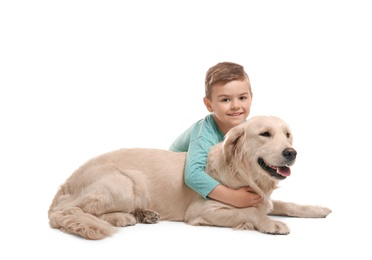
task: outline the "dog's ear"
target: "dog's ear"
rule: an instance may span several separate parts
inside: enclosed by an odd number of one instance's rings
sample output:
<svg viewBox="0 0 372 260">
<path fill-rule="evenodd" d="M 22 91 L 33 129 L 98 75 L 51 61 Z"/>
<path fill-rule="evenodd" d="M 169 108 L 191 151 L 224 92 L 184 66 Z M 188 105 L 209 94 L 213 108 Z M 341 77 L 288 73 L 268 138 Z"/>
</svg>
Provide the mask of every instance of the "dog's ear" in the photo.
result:
<svg viewBox="0 0 372 260">
<path fill-rule="evenodd" d="M 245 128 L 242 124 L 233 128 L 226 134 L 223 146 L 224 157 L 226 162 L 230 167 L 234 167 L 234 161 L 241 161 L 241 160 L 243 156 L 242 149 L 243 151 L 243 144 L 246 136 L 245 132 Z"/>
</svg>

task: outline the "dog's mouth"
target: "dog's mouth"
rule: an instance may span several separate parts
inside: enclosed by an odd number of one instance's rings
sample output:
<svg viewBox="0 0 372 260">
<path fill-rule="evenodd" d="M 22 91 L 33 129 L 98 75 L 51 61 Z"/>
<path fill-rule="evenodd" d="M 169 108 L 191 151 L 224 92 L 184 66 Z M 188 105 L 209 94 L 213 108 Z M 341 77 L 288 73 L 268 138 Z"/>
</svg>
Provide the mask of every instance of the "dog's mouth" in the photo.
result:
<svg viewBox="0 0 372 260">
<path fill-rule="evenodd" d="M 265 162 L 262 158 L 258 158 L 258 163 L 261 167 L 263 169 L 267 172 L 273 177 L 277 179 L 282 180 L 284 179 L 291 174 L 290 165 L 282 166 L 276 166 L 265 163 Z"/>
</svg>

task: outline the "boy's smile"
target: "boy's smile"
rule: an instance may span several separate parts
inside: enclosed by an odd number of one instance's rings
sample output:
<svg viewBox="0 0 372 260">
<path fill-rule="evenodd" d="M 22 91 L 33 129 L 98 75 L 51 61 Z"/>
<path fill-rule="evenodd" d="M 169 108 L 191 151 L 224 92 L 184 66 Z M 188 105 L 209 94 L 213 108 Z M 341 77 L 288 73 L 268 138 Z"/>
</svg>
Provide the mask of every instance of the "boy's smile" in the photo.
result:
<svg viewBox="0 0 372 260">
<path fill-rule="evenodd" d="M 244 113 L 230 113 L 227 115 L 232 116 L 239 116 L 243 114 Z"/>
</svg>

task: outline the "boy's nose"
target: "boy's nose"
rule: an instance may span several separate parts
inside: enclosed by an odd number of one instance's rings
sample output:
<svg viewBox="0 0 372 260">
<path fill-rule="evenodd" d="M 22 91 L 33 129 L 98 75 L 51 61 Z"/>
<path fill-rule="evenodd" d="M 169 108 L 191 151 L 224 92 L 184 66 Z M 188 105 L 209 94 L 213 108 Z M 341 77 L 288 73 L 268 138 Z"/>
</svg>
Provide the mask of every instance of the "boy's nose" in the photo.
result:
<svg viewBox="0 0 372 260">
<path fill-rule="evenodd" d="M 238 104 L 236 102 L 232 102 L 231 105 L 231 109 L 234 110 L 239 108 Z"/>
</svg>

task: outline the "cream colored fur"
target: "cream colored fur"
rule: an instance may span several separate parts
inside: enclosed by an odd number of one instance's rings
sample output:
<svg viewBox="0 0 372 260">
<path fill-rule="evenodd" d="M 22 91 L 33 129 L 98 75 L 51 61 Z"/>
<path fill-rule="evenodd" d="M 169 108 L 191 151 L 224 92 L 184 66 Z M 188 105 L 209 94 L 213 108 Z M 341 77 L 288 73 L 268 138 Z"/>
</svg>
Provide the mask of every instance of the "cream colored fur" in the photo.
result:
<svg viewBox="0 0 372 260">
<path fill-rule="evenodd" d="M 260 206 L 241 209 L 212 200 L 206 200 L 185 185 L 183 176 L 186 153 L 179 153 L 163 150 L 138 148 L 122 149 L 101 155 L 88 161 L 73 173 L 60 188 L 52 202 L 48 211 L 50 226 L 71 234 L 75 234 L 87 239 L 101 239 L 111 235 L 120 227 L 142 223 L 155 223 L 159 220 L 183 221 L 192 225 L 205 225 L 255 230 L 271 234 L 288 234 L 290 230 L 286 224 L 270 217 L 269 215 L 282 215 L 299 217 L 324 218 L 332 211 L 324 207 L 291 203 L 271 200 L 271 194 L 277 186 L 278 180 L 270 176 L 257 162 L 258 158 L 263 158 L 265 162 L 271 165 L 282 166 L 289 163 L 283 157 L 283 149 L 292 148 L 292 135 L 287 124 L 277 117 L 263 116 L 255 116 L 231 130 L 226 136 L 225 141 L 213 147 L 209 153 L 206 171 L 213 177 L 225 185 L 234 189 L 244 186 L 250 186 L 264 198 Z"/>
</svg>

